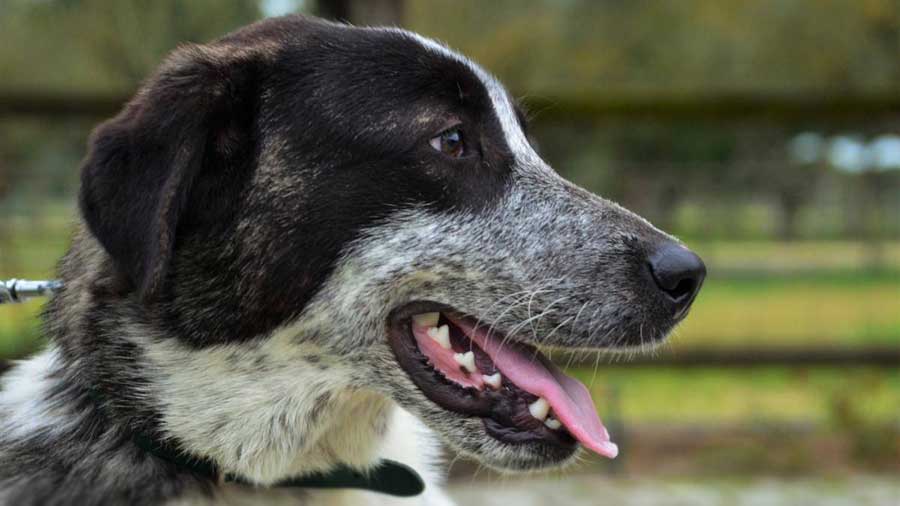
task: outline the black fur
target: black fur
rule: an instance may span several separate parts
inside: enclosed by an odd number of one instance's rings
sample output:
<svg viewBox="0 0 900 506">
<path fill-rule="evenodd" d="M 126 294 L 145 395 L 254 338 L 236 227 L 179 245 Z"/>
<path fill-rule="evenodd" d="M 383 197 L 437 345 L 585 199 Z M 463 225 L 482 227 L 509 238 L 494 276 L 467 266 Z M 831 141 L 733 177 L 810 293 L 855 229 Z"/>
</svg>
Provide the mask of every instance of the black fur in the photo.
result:
<svg viewBox="0 0 900 506">
<path fill-rule="evenodd" d="M 480 207 L 492 201 L 503 188 L 511 161 L 483 86 L 462 63 L 424 54 L 416 42 L 392 32 L 370 32 L 294 17 L 268 21 L 224 38 L 211 47 L 241 47 L 240 56 L 190 48 L 178 51 L 119 115 L 96 130 L 82 174 L 81 208 L 87 225 L 116 261 L 124 286 L 132 287 L 149 305 L 159 305 L 159 315 L 172 332 L 195 345 L 256 338 L 297 315 L 329 274 L 342 247 L 354 239 L 358 231 L 407 205 L 446 208 Z M 290 174 L 274 187 L 249 187 L 262 148 L 275 136 L 288 140 L 277 163 Z M 448 116 L 466 124 L 470 155 L 454 161 L 430 150 L 426 141 L 445 127 Z M 214 291 L 216 311 L 186 322 L 179 308 Z M 197 274 L 183 282 L 177 271 L 206 271 L 230 292 L 196 284 Z M 239 222 L 249 216 L 266 218 L 253 226 L 252 237 L 240 237 Z"/>
</svg>

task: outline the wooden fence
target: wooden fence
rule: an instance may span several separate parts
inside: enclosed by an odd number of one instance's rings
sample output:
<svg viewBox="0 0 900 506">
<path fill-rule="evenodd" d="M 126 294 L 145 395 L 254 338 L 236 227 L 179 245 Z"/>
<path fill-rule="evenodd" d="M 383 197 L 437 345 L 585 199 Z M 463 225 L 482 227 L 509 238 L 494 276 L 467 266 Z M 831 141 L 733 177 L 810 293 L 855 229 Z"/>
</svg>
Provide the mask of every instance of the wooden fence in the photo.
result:
<svg viewBox="0 0 900 506">
<path fill-rule="evenodd" d="M 525 99 L 529 109 L 536 112 L 536 121 L 544 122 L 565 121 L 588 121 L 593 122 L 617 119 L 656 119 L 668 121 L 690 120 L 808 122 L 826 121 L 830 124 L 852 121 L 856 122 L 900 118 L 900 89 L 893 93 L 859 95 L 815 94 L 741 94 L 737 93 L 703 94 L 672 94 L 586 93 L 561 95 L 545 94 L 531 96 Z M 8 90 L 0 90 L 0 116 L 88 117 L 101 118 L 114 115 L 128 99 L 129 94 L 97 93 L 63 94 Z"/>
</svg>

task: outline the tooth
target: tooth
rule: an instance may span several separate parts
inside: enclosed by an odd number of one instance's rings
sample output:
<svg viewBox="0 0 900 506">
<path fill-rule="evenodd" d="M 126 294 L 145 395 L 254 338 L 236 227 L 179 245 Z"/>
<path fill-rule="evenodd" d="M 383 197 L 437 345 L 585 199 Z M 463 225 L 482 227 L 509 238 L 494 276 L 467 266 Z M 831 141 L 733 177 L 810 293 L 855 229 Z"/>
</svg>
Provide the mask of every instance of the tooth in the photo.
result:
<svg viewBox="0 0 900 506">
<path fill-rule="evenodd" d="M 528 408 L 532 416 L 540 420 L 546 419 L 550 409 L 548 402 L 543 398 L 540 398 L 529 405 Z"/>
<path fill-rule="evenodd" d="M 544 425 L 553 430 L 557 430 L 561 428 L 561 423 L 557 420 L 553 418 L 548 418 L 544 421 Z"/>
<path fill-rule="evenodd" d="M 440 313 L 436 312 L 426 313 L 418 314 L 413 316 L 413 321 L 416 325 L 420 327 L 429 328 L 436 327 L 439 321 Z"/>
<path fill-rule="evenodd" d="M 469 372 L 475 372 L 476 370 L 474 354 L 472 351 L 469 351 L 464 353 L 455 353 L 454 358 L 456 362 Z"/>
<path fill-rule="evenodd" d="M 443 325 L 439 327 L 430 327 L 427 331 L 427 335 L 431 338 L 436 341 L 440 344 L 442 348 L 447 349 L 451 349 L 451 344 L 449 338 L 449 329 L 447 325 Z"/>
<path fill-rule="evenodd" d="M 501 389 L 502 379 L 501 373 L 498 372 L 490 376 L 486 375 L 482 376 L 484 383 L 490 386 L 494 389 Z"/>
</svg>

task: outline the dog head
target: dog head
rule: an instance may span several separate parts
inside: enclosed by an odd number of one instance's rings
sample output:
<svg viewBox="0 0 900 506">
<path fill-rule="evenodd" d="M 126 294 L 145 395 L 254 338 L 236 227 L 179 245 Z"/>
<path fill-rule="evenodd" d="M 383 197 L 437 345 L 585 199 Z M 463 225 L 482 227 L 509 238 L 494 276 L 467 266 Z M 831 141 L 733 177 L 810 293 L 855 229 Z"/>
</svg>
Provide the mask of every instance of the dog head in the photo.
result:
<svg viewBox="0 0 900 506">
<path fill-rule="evenodd" d="M 538 346 L 575 349 L 632 347 L 661 341 L 685 315 L 703 280 L 704 265 L 692 252 L 639 217 L 560 178 L 535 151 L 528 138 L 525 118 L 502 85 L 478 65 L 432 41 L 402 30 L 359 28 L 288 16 L 259 23 L 207 45 L 183 47 L 173 54 L 118 116 L 96 130 L 84 168 L 80 204 L 88 228 L 112 258 L 121 286 L 120 295 L 141 306 L 145 320 L 197 354 L 234 345 L 252 346 L 288 334 L 289 347 L 315 346 L 339 371 L 344 387 L 377 391 L 413 412 L 455 448 L 499 468 L 530 469 L 571 460 L 579 443 L 609 457 L 616 453 L 583 385 L 567 377 L 537 351 Z M 275 360 L 284 368 L 303 368 L 287 351 Z"/>
</svg>

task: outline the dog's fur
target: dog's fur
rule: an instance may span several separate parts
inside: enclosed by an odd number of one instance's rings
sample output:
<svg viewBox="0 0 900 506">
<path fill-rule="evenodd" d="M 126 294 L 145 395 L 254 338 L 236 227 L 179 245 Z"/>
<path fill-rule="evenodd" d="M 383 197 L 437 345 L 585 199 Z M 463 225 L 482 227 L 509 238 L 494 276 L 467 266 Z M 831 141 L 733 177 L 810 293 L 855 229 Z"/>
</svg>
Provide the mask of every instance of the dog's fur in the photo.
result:
<svg viewBox="0 0 900 506">
<path fill-rule="evenodd" d="M 343 464 L 364 470 L 387 455 L 415 466 L 429 481 L 423 504 L 447 504 L 433 467 L 436 449 L 432 431 L 458 451 L 498 468 L 527 469 L 563 463 L 539 444 L 509 445 L 487 435 L 478 419 L 447 411 L 427 399 L 398 366 L 384 335 L 390 310 L 417 299 L 443 302 L 534 344 L 573 348 L 629 346 L 662 339 L 676 322 L 645 273 L 646 252 L 671 239 L 638 217 L 561 179 L 536 154 L 525 133 L 525 119 L 501 85 L 480 67 L 434 42 L 398 29 L 357 28 L 293 15 L 260 22 L 209 44 L 177 49 L 120 114 L 95 130 L 82 171 L 81 222 L 59 270 L 65 286 L 47 305 L 44 317 L 49 348 L 4 375 L 0 403 L 0 504 L 192 504 L 207 501 L 253 501 L 268 493 L 272 500 L 334 501 L 356 493 L 266 491 L 219 484 L 138 449 L 131 435 L 150 434 L 261 486 Z M 456 160 L 432 149 L 428 141 L 453 123 L 462 124 L 469 154 Z"/>
</svg>

